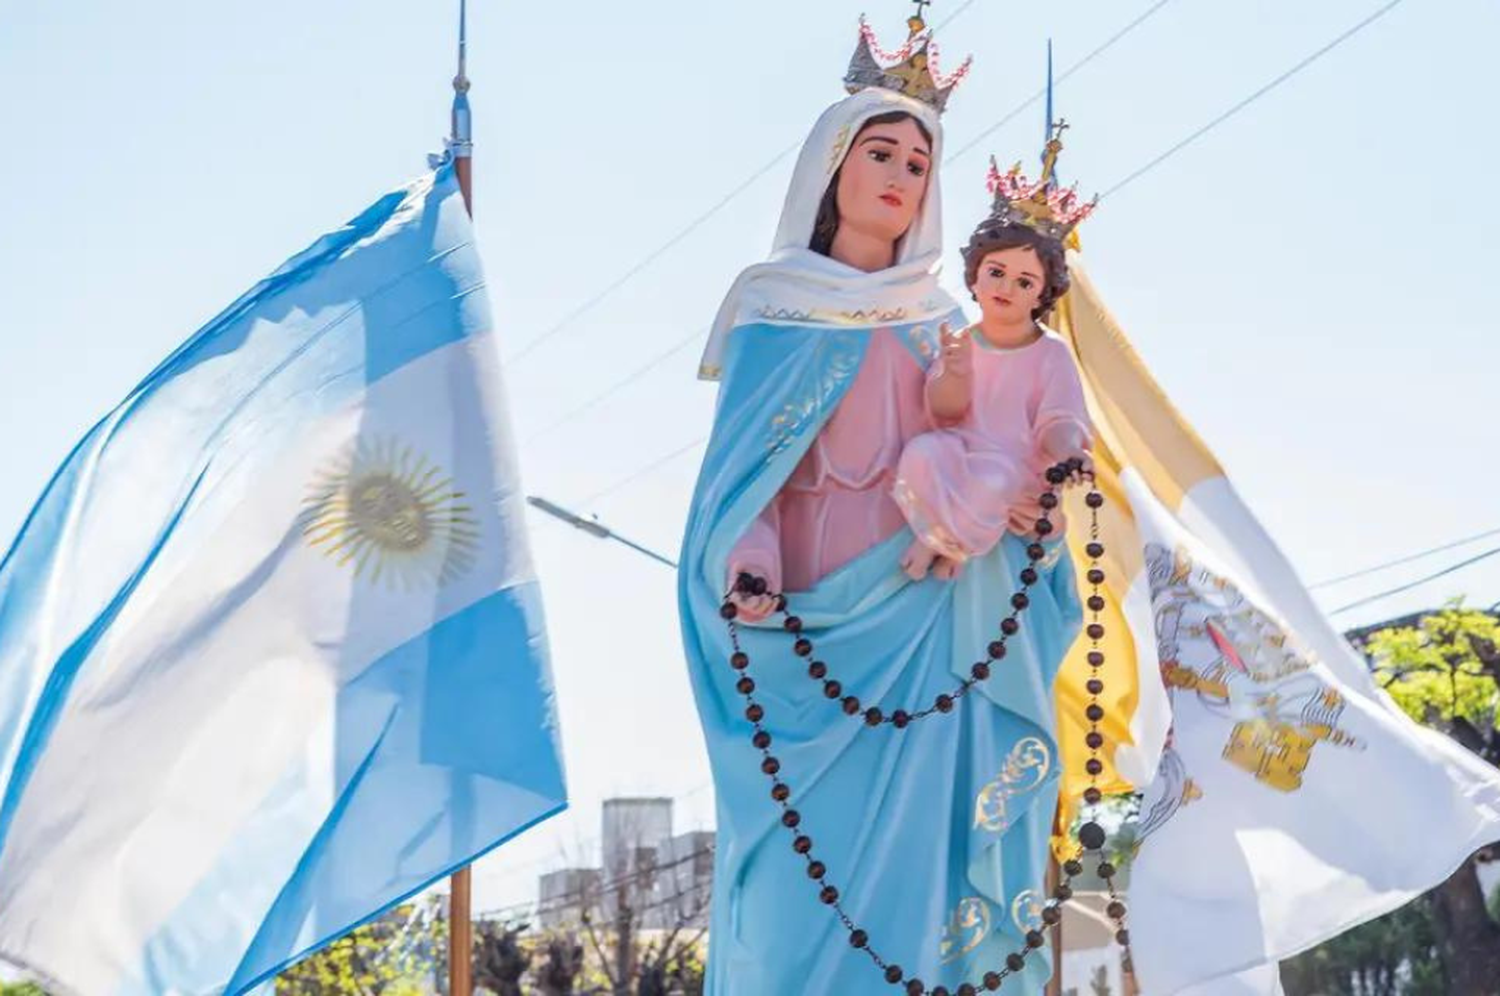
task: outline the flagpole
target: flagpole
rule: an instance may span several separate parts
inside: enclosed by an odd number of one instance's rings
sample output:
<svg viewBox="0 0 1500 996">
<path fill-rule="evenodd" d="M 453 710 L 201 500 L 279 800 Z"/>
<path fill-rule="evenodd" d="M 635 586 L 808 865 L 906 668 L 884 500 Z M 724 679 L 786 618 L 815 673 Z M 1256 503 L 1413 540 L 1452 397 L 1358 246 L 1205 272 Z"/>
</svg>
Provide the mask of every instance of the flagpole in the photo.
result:
<svg viewBox="0 0 1500 996">
<path fill-rule="evenodd" d="M 471 218 L 473 214 L 472 179 L 472 125 L 468 94 L 471 85 L 466 72 L 467 26 L 466 0 L 460 0 L 458 55 L 458 69 L 453 81 L 454 96 L 451 119 L 451 134 L 447 144 L 465 207 Z M 469 865 L 451 875 L 449 909 L 449 996 L 472 996 L 472 961 L 473 939 L 472 908 L 472 871 Z"/>
</svg>

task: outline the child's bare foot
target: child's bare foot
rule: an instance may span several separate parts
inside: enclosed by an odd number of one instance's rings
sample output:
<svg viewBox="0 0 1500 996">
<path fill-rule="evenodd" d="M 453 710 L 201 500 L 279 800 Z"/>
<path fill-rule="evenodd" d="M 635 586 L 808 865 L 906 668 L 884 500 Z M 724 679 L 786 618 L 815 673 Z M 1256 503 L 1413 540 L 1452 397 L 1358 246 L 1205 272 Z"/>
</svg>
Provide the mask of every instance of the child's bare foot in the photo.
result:
<svg viewBox="0 0 1500 996">
<path fill-rule="evenodd" d="M 945 556 L 938 556 L 933 564 L 932 569 L 933 576 L 941 580 L 949 581 L 956 580 L 961 573 L 963 568 L 962 563 Z"/>
<path fill-rule="evenodd" d="M 927 577 L 934 564 L 939 558 L 937 553 L 919 539 L 913 541 L 902 556 L 900 563 L 901 568 L 913 581 L 920 581 Z"/>
</svg>

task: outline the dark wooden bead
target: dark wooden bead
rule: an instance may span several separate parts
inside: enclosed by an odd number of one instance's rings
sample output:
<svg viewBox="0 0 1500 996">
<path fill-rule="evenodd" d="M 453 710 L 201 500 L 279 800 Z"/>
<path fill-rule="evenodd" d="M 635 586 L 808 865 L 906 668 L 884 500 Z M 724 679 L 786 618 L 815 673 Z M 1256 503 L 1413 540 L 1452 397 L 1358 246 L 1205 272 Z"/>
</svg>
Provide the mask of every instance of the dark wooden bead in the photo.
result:
<svg viewBox="0 0 1500 996">
<path fill-rule="evenodd" d="M 884 975 L 887 982 L 894 984 L 901 982 L 904 974 L 901 968 L 897 965 L 891 965 L 886 968 Z"/>
<path fill-rule="evenodd" d="M 738 611 L 735 604 L 731 602 L 726 602 L 721 605 L 720 612 L 721 617 L 725 620 L 735 620 Z"/>
<path fill-rule="evenodd" d="M 932 991 L 931 996 L 950 996 L 949 992 L 945 986 L 938 985 Z"/>
<path fill-rule="evenodd" d="M 1083 466 L 1083 461 L 1080 457 L 1074 456 L 1064 461 L 1063 465 L 1069 473 L 1076 473 L 1082 470 Z"/>
<path fill-rule="evenodd" d="M 1127 910 L 1125 904 L 1117 900 L 1108 904 L 1106 911 L 1108 916 L 1112 919 L 1117 921 L 1122 919 L 1126 916 Z"/>
<path fill-rule="evenodd" d="M 1041 496 L 1039 502 L 1043 509 L 1050 510 L 1057 508 L 1059 501 L 1058 497 L 1055 493 L 1049 492 Z"/>
<path fill-rule="evenodd" d="M 1060 908 L 1053 906 L 1049 906 L 1044 908 L 1041 915 L 1044 923 L 1050 926 L 1059 923 L 1062 917 Z"/>
<path fill-rule="evenodd" d="M 764 750 L 770 746 L 772 742 L 772 736 L 764 730 L 756 732 L 752 740 L 753 745 L 758 749 Z"/>
<path fill-rule="evenodd" d="M 954 703 L 952 697 L 946 694 L 940 694 L 935 701 L 935 706 L 940 712 L 949 713 L 953 709 Z"/>
<path fill-rule="evenodd" d="M 810 878 L 816 880 L 821 880 L 826 874 L 826 866 L 820 861 L 814 860 L 807 865 L 807 873 Z"/>
<path fill-rule="evenodd" d="M 826 663 L 819 661 L 814 661 L 809 665 L 808 672 L 811 677 L 816 680 L 821 680 L 826 677 L 828 670 Z"/>
<path fill-rule="evenodd" d="M 1103 708 L 1096 704 L 1090 704 L 1086 709 L 1085 713 L 1088 719 L 1092 722 L 1098 722 L 1102 721 L 1105 715 Z"/>
<path fill-rule="evenodd" d="M 801 820 L 800 813 L 794 809 L 790 809 L 783 812 L 782 819 L 783 824 L 789 828 L 794 828 L 799 825 Z"/>
<path fill-rule="evenodd" d="M 899 729 L 903 729 L 907 727 L 911 720 L 910 714 L 903 710 L 896 710 L 892 716 L 892 722 L 895 727 Z"/>
<path fill-rule="evenodd" d="M 798 657 L 807 657 L 811 655 L 814 649 L 812 643 L 805 638 L 799 638 L 794 645 L 794 651 Z"/>
<path fill-rule="evenodd" d="M 800 633 L 803 628 L 803 622 L 801 618 L 797 616 L 788 616 L 784 621 L 783 625 L 786 631 L 793 633 Z"/>
<path fill-rule="evenodd" d="M 1066 902 L 1072 899 L 1074 893 L 1072 887 L 1065 883 L 1058 885 L 1054 891 L 1054 897 L 1060 902 Z"/>
<path fill-rule="evenodd" d="M 1067 480 L 1068 472 L 1060 465 L 1049 468 L 1046 472 L 1046 479 L 1048 483 L 1055 486 L 1063 484 Z"/>
<path fill-rule="evenodd" d="M 1097 542 L 1090 542 L 1085 548 L 1086 555 L 1092 559 L 1099 559 L 1104 555 L 1105 549 L 1103 545 Z"/>
<path fill-rule="evenodd" d="M 925 992 L 925 985 L 918 979 L 911 979 L 906 986 L 906 991 L 909 996 L 922 996 Z"/>
<path fill-rule="evenodd" d="M 1106 862 L 1102 862 L 1098 868 L 1098 873 L 1101 878 L 1107 880 L 1113 878 L 1116 873 L 1116 868 L 1112 863 Z"/>
<path fill-rule="evenodd" d="M 1092 750 L 1098 750 L 1102 748 L 1104 743 L 1104 739 L 1102 735 L 1096 732 L 1090 732 L 1086 737 L 1086 744 Z"/>
<path fill-rule="evenodd" d="M 1014 609 L 1018 611 L 1022 611 L 1029 607 L 1030 601 L 1029 596 L 1023 592 L 1017 592 L 1011 596 L 1011 603 Z"/>
<path fill-rule="evenodd" d="M 1081 862 L 1075 859 L 1070 859 L 1064 863 L 1063 867 L 1064 873 L 1071 877 L 1076 877 L 1082 874 L 1083 870 L 1083 866 Z"/>
<path fill-rule="evenodd" d="M 1091 679 L 1086 683 L 1086 688 L 1091 695 L 1099 695 L 1103 693 L 1105 689 L 1104 683 L 1098 679 Z"/>
<path fill-rule="evenodd" d="M 1116 932 L 1115 939 L 1119 945 L 1128 947 L 1130 943 L 1130 938 L 1128 930 L 1122 929 Z"/>
<path fill-rule="evenodd" d="M 775 601 L 775 611 L 780 612 L 785 612 L 787 607 L 787 600 L 784 594 L 777 594 Z"/>
<path fill-rule="evenodd" d="M 1001 627 L 1002 633 L 1007 636 L 1013 636 L 1019 632 L 1020 626 L 1019 622 L 1013 618 L 1007 618 L 1002 620 Z"/>
<path fill-rule="evenodd" d="M 812 839 L 804 835 L 800 835 L 795 838 L 793 845 L 794 852 L 802 855 L 806 855 L 811 851 L 813 844 Z"/>
<path fill-rule="evenodd" d="M 752 593 L 755 580 L 754 576 L 746 572 L 740 572 L 737 576 L 736 581 L 734 586 L 734 590 L 740 593 L 747 594 Z"/>
<path fill-rule="evenodd" d="M 1091 568 L 1087 573 L 1087 579 L 1090 584 L 1095 585 L 1101 585 L 1105 582 L 1106 578 L 1105 572 L 1101 569 L 1097 568 Z"/>
<path fill-rule="evenodd" d="M 1095 650 L 1088 653 L 1087 660 L 1090 666 L 1095 668 L 1103 666 L 1105 662 L 1105 655 L 1100 651 Z"/>
<path fill-rule="evenodd" d="M 1089 805 L 1096 805 L 1100 803 L 1102 799 L 1102 793 L 1098 788 L 1090 787 L 1084 791 L 1084 800 Z"/>
<path fill-rule="evenodd" d="M 743 670 L 749 666 L 750 660 L 747 654 L 740 652 L 735 652 L 732 656 L 730 661 L 733 668 L 737 670 Z"/>
<path fill-rule="evenodd" d="M 1102 624 L 1096 623 L 1090 623 L 1086 630 L 1088 636 L 1094 640 L 1101 640 L 1105 635 L 1105 628 Z"/>
<path fill-rule="evenodd" d="M 854 929 L 850 935 L 850 942 L 853 947 L 857 949 L 862 949 L 868 944 L 868 936 L 866 932 L 859 929 Z"/>
<path fill-rule="evenodd" d="M 866 724 L 873 727 L 881 725 L 884 720 L 883 712 L 874 706 L 865 711 L 865 720 Z"/>
<path fill-rule="evenodd" d="M 764 709 L 758 704 L 751 704 L 745 711 L 746 717 L 753 723 L 758 723 L 764 716 Z"/>
<path fill-rule="evenodd" d="M 1084 848 L 1091 851 L 1097 851 L 1104 847 L 1107 839 L 1105 829 L 1096 822 L 1090 821 L 1083 824 L 1079 832 L 1079 840 Z"/>
<path fill-rule="evenodd" d="M 860 712 L 861 708 L 861 704 L 858 698 L 853 696 L 848 696 L 843 699 L 842 703 L 843 711 L 847 714 L 852 716 Z"/>
<path fill-rule="evenodd" d="M 838 890 L 832 886 L 824 886 L 820 892 L 820 900 L 826 905 L 831 905 L 837 902 L 839 897 Z"/>
<path fill-rule="evenodd" d="M 964 983 L 958 988 L 956 996 L 976 996 L 976 992 L 972 984 Z"/>
<path fill-rule="evenodd" d="M 842 695 L 842 685 L 837 681 L 831 680 L 824 683 L 824 693 L 827 698 L 832 699 L 839 699 Z"/>
<path fill-rule="evenodd" d="M 1030 543 L 1027 548 L 1027 554 L 1029 559 L 1033 561 L 1040 561 L 1046 557 L 1047 553 L 1046 549 L 1041 543 Z"/>
<path fill-rule="evenodd" d="M 1102 596 L 1096 595 L 1091 595 L 1087 601 L 1088 608 L 1092 611 L 1097 612 L 1102 612 L 1106 607 L 1106 601 Z"/>
<path fill-rule="evenodd" d="M 976 662 L 971 669 L 971 675 L 977 681 L 983 681 L 988 679 L 991 673 L 991 668 L 986 662 Z"/>
<path fill-rule="evenodd" d="M 1086 762 L 1086 771 L 1092 776 L 1097 776 L 1103 773 L 1103 763 L 1096 759 L 1091 759 Z"/>
<path fill-rule="evenodd" d="M 1035 930 L 1029 930 L 1026 935 L 1026 943 L 1029 948 L 1038 949 L 1045 945 L 1045 938 L 1041 931 Z"/>
<path fill-rule="evenodd" d="M 1053 532 L 1055 527 L 1049 519 L 1042 517 L 1037 520 L 1034 526 L 1034 530 L 1037 535 L 1045 537 L 1049 535 Z"/>
<path fill-rule="evenodd" d="M 987 650 L 990 658 L 998 660 L 1003 658 L 1007 652 L 1007 648 L 1005 642 L 998 640 L 989 643 Z"/>
<path fill-rule="evenodd" d="M 774 757 L 765 757 L 761 763 L 761 767 L 764 774 L 772 776 L 776 775 L 780 770 L 780 763 L 778 759 Z"/>
<path fill-rule="evenodd" d="M 1039 574 L 1033 567 L 1027 567 L 1022 570 L 1020 574 L 1020 579 L 1024 585 L 1031 586 L 1036 584 L 1039 579 Z"/>
<path fill-rule="evenodd" d="M 1102 507 L 1104 503 L 1104 498 L 1102 494 L 1096 491 L 1091 491 L 1085 497 L 1085 502 L 1087 506 L 1093 509 L 1097 509 Z"/>
<path fill-rule="evenodd" d="M 749 676 L 743 676 L 737 681 L 736 688 L 743 695 L 750 695 L 755 689 L 755 683 Z"/>
<path fill-rule="evenodd" d="M 773 785 L 771 794 L 773 799 L 778 802 L 784 802 L 790 797 L 790 790 L 788 786 L 783 783 L 778 782 Z"/>
</svg>

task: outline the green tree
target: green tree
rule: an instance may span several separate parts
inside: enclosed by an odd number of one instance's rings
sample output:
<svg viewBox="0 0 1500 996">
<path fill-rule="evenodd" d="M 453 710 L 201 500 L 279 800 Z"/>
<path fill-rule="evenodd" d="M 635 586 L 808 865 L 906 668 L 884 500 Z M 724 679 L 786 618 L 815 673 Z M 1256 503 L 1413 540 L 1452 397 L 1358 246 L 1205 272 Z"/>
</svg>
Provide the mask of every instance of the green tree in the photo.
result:
<svg viewBox="0 0 1500 996">
<path fill-rule="evenodd" d="M 411 905 L 396 908 L 380 918 L 355 929 L 285 970 L 275 981 L 276 996 L 419 996 L 424 991 L 423 982 L 432 978 L 434 949 L 441 947 L 441 927 L 425 922 Z"/>
<path fill-rule="evenodd" d="M 37 983 L 29 981 L 22 982 L 0 982 L 0 996 L 49 996 L 46 990 Z"/>
<path fill-rule="evenodd" d="M 1488 917 L 1475 863 L 1488 856 L 1482 852 L 1463 864 L 1448 881 L 1403 909 L 1360 927 L 1283 965 L 1283 978 L 1288 996 L 1445 996 L 1450 993 L 1489 992 L 1500 975 L 1500 924 Z M 1454 603 L 1414 625 L 1393 627 L 1371 634 L 1365 646 L 1378 681 L 1410 717 L 1449 736 L 1490 763 L 1500 766 L 1500 624 L 1493 616 Z"/>
</svg>

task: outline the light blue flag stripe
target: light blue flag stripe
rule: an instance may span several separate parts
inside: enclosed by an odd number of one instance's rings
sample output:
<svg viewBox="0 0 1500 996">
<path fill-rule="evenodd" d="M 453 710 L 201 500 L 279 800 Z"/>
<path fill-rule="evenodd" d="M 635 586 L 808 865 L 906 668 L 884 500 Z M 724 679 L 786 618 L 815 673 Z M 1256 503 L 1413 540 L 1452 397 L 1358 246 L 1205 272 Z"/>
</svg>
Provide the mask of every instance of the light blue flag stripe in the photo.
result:
<svg viewBox="0 0 1500 996">
<path fill-rule="evenodd" d="M 0 567 L 0 953 L 68 992 L 118 994 L 247 992 L 313 949 L 374 917 L 566 805 L 541 602 L 524 534 L 524 514 L 481 270 L 451 167 L 391 194 L 294 257 L 193 336 L 83 439 L 49 485 Z"/>
</svg>

